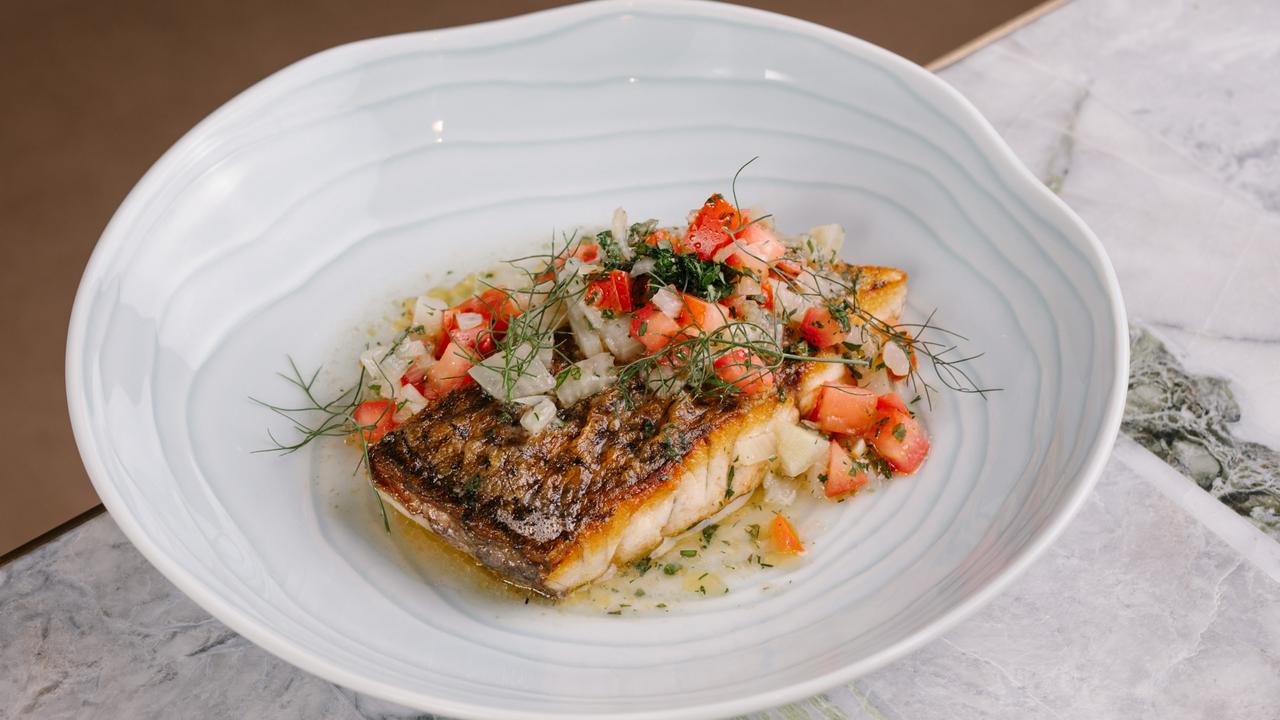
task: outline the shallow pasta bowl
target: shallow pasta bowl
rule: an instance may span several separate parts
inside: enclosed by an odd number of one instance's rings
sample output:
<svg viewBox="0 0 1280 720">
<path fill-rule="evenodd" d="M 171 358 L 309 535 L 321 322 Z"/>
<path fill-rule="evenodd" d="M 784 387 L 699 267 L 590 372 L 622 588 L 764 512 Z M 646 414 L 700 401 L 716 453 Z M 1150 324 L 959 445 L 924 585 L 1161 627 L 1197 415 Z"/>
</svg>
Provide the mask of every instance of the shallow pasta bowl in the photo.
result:
<svg viewBox="0 0 1280 720">
<path fill-rule="evenodd" d="M 590 3 L 484 25 L 375 39 L 326 51 L 275 74 L 226 104 L 179 141 L 139 182 L 106 229 L 82 280 L 69 331 L 66 384 L 76 437 L 88 472 L 115 521 L 151 562 L 206 610 L 269 651 L 334 683 L 426 710 L 464 717 L 708 717 L 742 713 L 809 696 L 898 658 L 958 622 L 996 594 L 1058 534 L 1089 492 L 1117 432 L 1126 378 L 1125 320 L 1116 281 L 1097 239 L 1025 170 L 969 103 L 921 68 L 857 39 L 802 21 L 726 5 L 662 1 Z M 986 353 L 971 369 L 981 384 L 1003 389 L 983 397 L 941 393 L 927 416 L 935 450 L 922 471 L 847 504 L 813 539 L 803 564 L 741 579 L 728 594 L 652 614 L 614 616 L 522 603 L 433 579 L 382 524 L 346 447 L 321 444 L 288 457 L 256 454 L 274 421 L 247 398 L 274 394 L 288 356 L 335 384 L 397 301 L 457 272 L 480 269 L 578 223 L 605 223 L 615 205 L 673 224 L 755 155 L 736 188 L 745 203 L 767 207 L 786 231 L 837 221 L 849 231 L 845 254 L 859 263 L 901 266 L 911 274 L 911 309 L 967 334 L 969 347 Z"/>
</svg>

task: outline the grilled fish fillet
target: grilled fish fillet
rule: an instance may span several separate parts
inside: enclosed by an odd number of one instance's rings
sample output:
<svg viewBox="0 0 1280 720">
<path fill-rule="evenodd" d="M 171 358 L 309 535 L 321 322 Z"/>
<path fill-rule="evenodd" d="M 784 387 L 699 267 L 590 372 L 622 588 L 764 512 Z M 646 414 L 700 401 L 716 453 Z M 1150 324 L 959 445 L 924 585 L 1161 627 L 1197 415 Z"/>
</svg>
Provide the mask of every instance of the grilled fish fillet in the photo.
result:
<svg viewBox="0 0 1280 720">
<path fill-rule="evenodd" d="M 604 391 L 560 412 L 561 422 L 531 437 L 475 385 L 454 392 L 410 419 L 370 449 L 372 479 L 384 502 L 468 554 L 512 584 L 557 597 L 607 574 L 613 566 L 645 557 L 667 537 L 677 535 L 720 510 L 732 498 L 755 491 L 775 456 L 777 425 L 797 422 L 801 410 L 807 410 L 821 385 L 841 377 L 843 365 L 808 361 L 782 368 L 775 378 L 780 391 L 700 400 L 644 395 L 627 408 L 620 388 Z M 860 306 L 888 323 L 896 322 L 906 300 L 906 274 L 891 268 L 862 268 L 856 295 Z"/>
</svg>

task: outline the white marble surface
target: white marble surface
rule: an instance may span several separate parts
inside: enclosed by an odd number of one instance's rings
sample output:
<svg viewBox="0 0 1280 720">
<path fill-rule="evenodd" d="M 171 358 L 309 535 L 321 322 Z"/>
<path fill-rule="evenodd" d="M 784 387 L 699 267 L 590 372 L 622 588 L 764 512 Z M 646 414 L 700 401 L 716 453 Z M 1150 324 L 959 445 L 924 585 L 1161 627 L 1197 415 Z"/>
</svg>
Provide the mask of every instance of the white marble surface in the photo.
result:
<svg viewBox="0 0 1280 720">
<path fill-rule="evenodd" d="M 1101 237 L 1116 264 L 1131 319 L 1172 351 L 1165 374 L 1190 387 L 1216 390 L 1211 402 L 1173 406 L 1130 420 L 1135 436 L 1178 435 L 1170 465 L 1123 437 L 1095 495 L 1061 540 L 1000 598 L 940 640 L 899 662 L 803 704 L 772 710 L 774 718 L 1275 718 L 1280 716 L 1280 544 L 1215 498 L 1230 499 L 1230 479 L 1202 479 L 1210 494 L 1179 473 L 1207 458 L 1271 458 L 1280 446 L 1280 105 L 1280 3 L 1269 0 L 1135 2 L 1076 0 L 941 73 L 973 100 L 1033 170 L 1080 212 Z M 109 717 L 311 718 L 412 717 L 414 713 L 342 689 L 300 672 L 251 645 L 194 606 L 144 561 L 105 515 L 0 568 L 0 717 Z M 1195 422 L 1212 426 L 1206 438 L 1184 434 Z M 1261 464 L 1260 477 L 1275 490 L 1280 478 Z M 1216 385 L 1194 375 L 1223 377 Z"/>
<path fill-rule="evenodd" d="M 1077 0 L 942 72 L 942 76 L 973 101 L 1031 169 L 1059 193 L 1100 236 L 1116 268 L 1131 320 L 1152 330 L 1172 346 L 1190 371 L 1228 377 L 1244 412 L 1237 435 L 1280 448 L 1280 304 L 1280 93 L 1274 79 L 1280 72 L 1280 5 L 1272 0 L 1130 2 L 1126 0 Z"/>
</svg>

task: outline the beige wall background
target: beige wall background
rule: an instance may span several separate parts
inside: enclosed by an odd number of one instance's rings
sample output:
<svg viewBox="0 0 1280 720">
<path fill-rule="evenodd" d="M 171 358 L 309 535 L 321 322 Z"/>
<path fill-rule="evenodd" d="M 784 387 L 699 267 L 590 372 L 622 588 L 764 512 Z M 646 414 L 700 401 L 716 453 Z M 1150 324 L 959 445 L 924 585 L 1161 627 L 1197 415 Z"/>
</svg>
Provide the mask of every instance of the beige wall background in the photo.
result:
<svg viewBox="0 0 1280 720">
<path fill-rule="evenodd" d="M 0 401 L 11 456 L 0 464 L 0 556 L 97 507 L 98 502 L 81 465 L 67 418 L 63 378 L 65 333 L 74 293 L 87 258 L 115 208 L 146 169 L 185 131 L 236 93 L 281 67 L 327 47 L 367 37 L 490 20 L 562 4 L 529 0 L 460 3 L 441 0 L 301 0 L 297 2 L 126 0 L 95 2 L 88 0 L 0 1 L 0 277 L 0 377 L 6 389 Z M 747 4 L 808 19 L 868 39 L 925 65 L 942 58 L 1041 6 L 1041 0 L 867 0 L 845 2 L 753 0 Z"/>
</svg>

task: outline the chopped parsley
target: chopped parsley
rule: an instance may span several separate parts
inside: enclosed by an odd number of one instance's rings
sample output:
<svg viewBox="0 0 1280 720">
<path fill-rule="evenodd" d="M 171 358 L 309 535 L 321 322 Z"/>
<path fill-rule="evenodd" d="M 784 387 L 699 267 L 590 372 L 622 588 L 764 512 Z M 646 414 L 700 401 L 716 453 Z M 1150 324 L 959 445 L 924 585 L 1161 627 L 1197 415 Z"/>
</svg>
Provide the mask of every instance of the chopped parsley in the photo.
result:
<svg viewBox="0 0 1280 720">
<path fill-rule="evenodd" d="M 717 531 L 719 527 L 718 524 L 710 524 L 702 529 L 701 534 L 703 545 L 705 548 L 709 544 Z"/>
<path fill-rule="evenodd" d="M 648 274 L 657 281 L 656 285 L 671 285 L 683 292 L 692 294 L 713 302 L 721 300 L 731 294 L 739 277 L 743 276 L 743 272 L 726 264 L 698 258 L 694 253 L 677 253 L 669 248 L 641 244 L 636 248 L 637 254 L 654 259 L 655 264 Z"/>
</svg>

